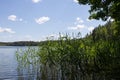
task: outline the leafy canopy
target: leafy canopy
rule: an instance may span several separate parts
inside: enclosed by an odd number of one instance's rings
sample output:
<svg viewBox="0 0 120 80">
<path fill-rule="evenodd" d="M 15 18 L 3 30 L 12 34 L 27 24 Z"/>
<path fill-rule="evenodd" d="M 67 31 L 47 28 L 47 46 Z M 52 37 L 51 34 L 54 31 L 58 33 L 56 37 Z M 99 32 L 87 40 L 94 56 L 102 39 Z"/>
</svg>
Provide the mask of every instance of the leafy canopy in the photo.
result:
<svg viewBox="0 0 120 80">
<path fill-rule="evenodd" d="M 105 21 L 110 17 L 114 19 L 116 21 L 120 21 L 120 0 L 78 0 L 79 2 L 79 4 L 88 5 L 90 5 L 90 11 L 89 9 L 90 15 L 89 19 L 101 19 Z"/>
</svg>

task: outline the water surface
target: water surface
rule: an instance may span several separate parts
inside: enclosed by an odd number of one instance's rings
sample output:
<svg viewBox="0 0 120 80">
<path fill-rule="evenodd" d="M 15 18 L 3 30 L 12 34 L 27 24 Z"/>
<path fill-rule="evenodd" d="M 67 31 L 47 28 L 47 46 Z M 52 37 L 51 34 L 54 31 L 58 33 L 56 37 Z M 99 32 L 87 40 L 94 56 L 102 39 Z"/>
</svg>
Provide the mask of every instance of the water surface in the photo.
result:
<svg viewBox="0 0 120 80">
<path fill-rule="evenodd" d="M 18 71 L 20 70 L 16 69 L 18 68 L 18 64 L 17 63 L 15 54 L 17 50 L 18 49 L 22 49 L 20 48 L 24 49 L 26 47 L 20 47 L 16 46 L 18 47 L 14 46 L 0 46 L 0 80 L 27 80 L 28 78 L 28 77 L 32 76 L 32 74 L 30 75 L 26 73 L 22 73 Z"/>
</svg>

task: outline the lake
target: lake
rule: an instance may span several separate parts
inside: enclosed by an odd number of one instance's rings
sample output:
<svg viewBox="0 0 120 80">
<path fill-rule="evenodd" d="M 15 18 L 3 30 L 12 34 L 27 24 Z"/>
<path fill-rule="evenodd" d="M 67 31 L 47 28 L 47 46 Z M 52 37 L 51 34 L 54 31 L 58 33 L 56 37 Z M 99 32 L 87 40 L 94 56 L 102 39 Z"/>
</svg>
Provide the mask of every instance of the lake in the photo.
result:
<svg viewBox="0 0 120 80">
<path fill-rule="evenodd" d="M 27 47 L 23 47 L 9 46 L 0 46 L 0 80 L 35 80 L 35 76 L 34 78 L 35 75 L 34 74 L 30 74 L 24 71 L 21 71 L 25 73 L 21 73 L 19 69 L 18 71 L 18 65 L 15 54 L 18 48 L 19 49 L 23 49 Z"/>
</svg>

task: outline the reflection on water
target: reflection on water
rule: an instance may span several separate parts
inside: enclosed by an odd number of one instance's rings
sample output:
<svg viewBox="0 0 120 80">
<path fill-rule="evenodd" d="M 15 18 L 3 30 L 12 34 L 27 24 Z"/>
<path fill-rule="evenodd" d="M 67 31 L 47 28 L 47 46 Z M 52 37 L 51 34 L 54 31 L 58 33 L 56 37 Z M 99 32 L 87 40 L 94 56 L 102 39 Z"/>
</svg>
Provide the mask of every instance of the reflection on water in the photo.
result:
<svg viewBox="0 0 120 80">
<path fill-rule="evenodd" d="M 17 49 L 21 49 L 20 48 L 24 49 L 26 47 L 20 47 L 6 46 L 0 46 L 0 80 L 35 80 L 35 76 L 36 78 L 35 74 L 31 73 L 28 73 L 28 72 L 30 68 L 26 69 L 18 69 L 18 66 L 21 65 L 17 63 L 15 54 Z"/>
<path fill-rule="evenodd" d="M 14 46 L 16 47 L 10 46 L 0 46 L 0 80 L 59 80 L 59 76 L 61 76 L 57 74 L 60 74 L 55 72 L 55 68 L 49 69 L 48 67 L 42 66 L 41 66 L 38 57 L 35 57 L 36 55 L 34 51 L 34 49 L 28 49 L 28 47 L 18 47 Z M 24 60 L 17 60 L 16 53 L 16 51 L 20 51 L 17 53 L 21 55 L 21 54 L 25 54 L 23 55 L 27 54 L 26 55 L 24 58 L 23 56 Z M 54 78 L 53 76 L 49 76 L 53 74 L 54 71 Z M 27 49 L 27 53 L 23 51 L 26 51 Z M 42 73 L 40 73 L 41 71 L 42 70 L 43 70 Z M 35 46 L 35 50 L 37 49 Z M 21 59 L 20 57 L 19 59 Z M 42 69 L 40 68 L 42 67 Z M 28 59 L 30 60 L 27 60 Z"/>
</svg>

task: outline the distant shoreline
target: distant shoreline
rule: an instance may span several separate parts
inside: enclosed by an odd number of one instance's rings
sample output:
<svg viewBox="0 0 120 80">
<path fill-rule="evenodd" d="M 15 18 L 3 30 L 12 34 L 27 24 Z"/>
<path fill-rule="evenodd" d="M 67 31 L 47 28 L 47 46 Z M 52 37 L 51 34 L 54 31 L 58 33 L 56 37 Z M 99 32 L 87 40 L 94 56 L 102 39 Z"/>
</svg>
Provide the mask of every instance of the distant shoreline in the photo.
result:
<svg viewBox="0 0 120 80">
<path fill-rule="evenodd" d="M 37 46 L 42 42 L 29 41 L 18 41 L 14 42 L 0 42 L 0 46 Z"/>
</svg>

